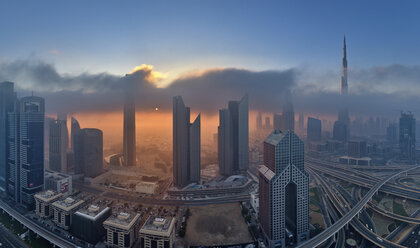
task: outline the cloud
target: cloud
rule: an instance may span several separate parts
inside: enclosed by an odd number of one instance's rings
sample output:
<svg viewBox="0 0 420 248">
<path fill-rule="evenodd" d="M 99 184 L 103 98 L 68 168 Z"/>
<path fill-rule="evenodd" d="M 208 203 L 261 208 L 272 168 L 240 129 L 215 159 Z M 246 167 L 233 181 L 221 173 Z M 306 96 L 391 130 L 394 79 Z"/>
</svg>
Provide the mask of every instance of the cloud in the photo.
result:
<svg viewBox="0 0 420 248">
<path fill-rule="evenodd" d="M 163 111 L 171 111 L 172 97 L 176 95 L 182 95 L 186 104 L 191 107 L 192 111 L 216 113 L 218 109 L 226 107 L 228 101 L 240 99 L 245 93 L 249 93 L 250 105 L 251 109 L 267 112 L 280 112 L 285 99 L 292 96 L 296 111 L 326 114 L 335 114 L 340 104 L 347 104 L 350 108 L 350 112 L 365 115 L 397 115 L 399 110 L 408 110 L 417 111 L 420 101 L 417 96 L 420 92 L 420 66 L 393 65 L 349 71 L 349 83 L 351 95 L 347 98 L 338 96 L 339 73 L 312 71 L 306 68 L 294 68 L 286 70 L 255 71 L 235 68 L 215 68 L 187 73 L 172 81 L 168 86 L 163 88 L 159 87 L 159 83 L 166 78 L 165 74 L 155 71 L 152 65 L 141 65 L 125 76 L 119 76 L 106 73 L 84 73 L 76 75 L 58 73 L 53 65 L 40 61 L 31 61 L 19 60 L 17 61 L 0 63 L 0 81 L 14 81 L 20 95 L 30 94 L 33 89 L 36 94 L 46 98 L 47 110 L 51 113 L 62 111 L 71 113 L 75 112 L 121 110 L 128 91 L 134 93 L 138 111 L 152 111 L 157 107 Z"/>
</svg>

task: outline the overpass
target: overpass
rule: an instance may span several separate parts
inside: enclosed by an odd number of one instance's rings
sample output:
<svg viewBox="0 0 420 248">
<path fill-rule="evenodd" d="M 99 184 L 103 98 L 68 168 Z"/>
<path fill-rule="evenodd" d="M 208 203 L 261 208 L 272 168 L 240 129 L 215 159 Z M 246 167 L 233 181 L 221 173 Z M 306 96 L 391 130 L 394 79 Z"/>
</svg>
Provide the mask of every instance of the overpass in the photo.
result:
<svg viewBox="0 0 420 248">
<path fill-rule="evenodd" d="M 69 248 L 76 247 L 77 245 L 61 237 L 38 225 L 26 217 L 21 214 L 16 210 L 11 207 L 6 203 L 4 201 L 0 200 L 0 208 L 2 209 L 11 216 L 22 224 L 24 225 L 30 230 L 47 240 L 51 243 L 59 247 L 65 248 Z"/>
<path fill-rule="evenodd" d="M 415 169 L 420 168 L 420 166 L 416 166 L 406 170 L 400 171 L 393 174 L 383 179 L 373 186 L 359 202 L 349 211 L 345 214 L 336 222 L 331 226 L 313 238 L 297 246 L 299 248 L 311 248 L 316 247 L 321 244 L 337 232 L 351 221 L 364 207 L 370 200 L 375 193 L 387 182 L 393 178 L 401 174 L 409 171 Z"/>
</svg>

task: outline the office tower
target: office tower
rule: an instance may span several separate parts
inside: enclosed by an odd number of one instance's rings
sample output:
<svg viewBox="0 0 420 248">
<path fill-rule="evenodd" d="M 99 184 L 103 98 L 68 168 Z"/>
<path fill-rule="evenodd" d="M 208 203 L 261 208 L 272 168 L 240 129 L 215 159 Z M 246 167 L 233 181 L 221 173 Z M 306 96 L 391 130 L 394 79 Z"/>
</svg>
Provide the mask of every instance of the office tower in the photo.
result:
<svg viewBox="0 0 420 248">
<path fill-rule="evenodd" d="M 286 243 L 300 243 L 309 238 L 309 177 L 304 167 L 304 144 L 300 138 L 292 131 L 281 132 L 280 130 L 275 130 L 264 140 L 264 164 L 259 170 L 259 221 L 265 237 L 270 247 L 286 247 Z M 285 235 L 290 232 L 293 235 Z"/>
<path fill-rule="evenodd" d="M 307 140 L 310 142 L 316 142 L 321 141 L 322 133 L 322 131 L 321 120 L 315 118 L 309 117 L 308 116 L 307 125 Z"/>
<path fill-rule="evenodd" d="M 258 112 L 258 114 L 256 120 L 256 128 L 257 130 L 261 130 L 263 127 L 262 119 L 262 115 L 261 112 Z"/>
<path fill-rule="evenodd" d="M 103 169 L 103 135 L 101 130 L 92 128 L 82 128 L 75 137 L 75 160 L 75 174 L 82 174 L 86 177 L 95 177 L 101 174 Z"/>
<path fill-rule="evenodd" d="M 271 130 L 272 128 L 270 120 L 270 117 L 268 116 L 266 117 L 265 118 L 265 129 Z"/>
<path fill-rule="evenodd" d="M 201 152 L 200 130 L 201 123 L 200 118 L 201 114 L 199 114 L 193 123 L 190 123 L 190 108 L 185 106 L 181 96 L 175 96 L 173 99 L 173 178 L 174 186 L 181 188 L 186 186 L 191 183 L 198 183 L 200 180 L 200 156 Z"/>
<path fill-rule="evenodd" d="M 67 125 L 65 120 L 57 119 L 49 121 L 49 168 L 54 171 L 64 173 L 68 173 L 67 162 L 68 135 Z"/>
<path fill-rule="evenodd" d="M 295 121 L 294 110 L 293 105 L 289 99 L 283 107 L 282 120 L 283 118 L 283 125 L 281 130 L 285 131 L 288 130 L 294 131 Z"/>
<path fill-rule="evenodd" d="M 336 121 L 334 122 L 333 133 L 333 139 L 337 140 L 338 141 L 346 142 L 348 139 L 348 128 L 346 124 L 340 121 Z"/>
<path fill-rule="evenodd" d="M 80 127 L 79 123 L 76 118 L 75 119 L 72 115 L 71 120 L 71 150 L 74 151 L 74 147 L 75 137 L 78 133 L 80 131 Z"/>
<path fill-rule="evenodd" d="M 300 131 L 301 130 L 305 129 L 304 128 L 304 116 L 302 112 L 300 112 L 299 115 L 298 123 Z"/>
<path fill-rule="evenodd" d="M 72 182 L 72 176 L 70 175 L 52 171 L 50 170 L 44 170 L 44 190 L 51 190 L 55 192 L 61 193 L 63 195 L 67 196 L 72 194 L 73 193 Z"/>
<path fill-rule="evenodd" d="M 19 128 L 20 137 L 19 138 L 19 169 L 14 172 L 20 173 L 20 203 L 31 209 L 34 205 L 34 195 L 38 192 L 42 191 L 44 182 L 44 131 L 45 109 L 44 99 L 40 97 L 31 96 L 20 99 Z"/>
<path fill-rule="evenodd" d="M 408 160 L 408 161 L 412 162 L 415 160 L 416 138 L 416 121 L 412 113 L 408 112 L 409 113 L 402 112 L 401 115 L 399 122 L 399 145 L 400 149 L 401 157 Z"/>
<path fill-rule="evenodd" d="M 349 157 L 358 158 L 362 158 L 367 156 L 367 148 L 366 141 L 357 140 L 353 140 L 348 142 L 348 155 Z"/>
<path fill-rule="evenodd" d="M 136 166 L 136 147 L 135 114 L 135 101 L 134 92 L 127 92 L 124 107 L 124 113 L 123 142 L 123 146 L 124 166 Z M 126 82 L 129 83 L 131 82 Z"/>
<path fill-rule="evenodd" d="M 386 129 L 386 136 L 387 142 L 391 144 L 395 144 L 397 141 L 397 128 L 396 124 L 389 124 L 389 125 Z"/>
<path fill-rule="evenodd" d="M 9 119 L 8 117 L 9 113 L 13 111 L 16 95 L 14 91 L 14 84 L 11 82 L 2 82 L 0 85 L 0 194 L 7 195 L 8 181 L 9 167 L 8 163 L 9 149 L 9 144 L 8 140 L 10 130 L 9 126 Z"/>
<path fill-rule="evenodd" d="M 283 121 L 282 116 L 281 114 L 274 114 L 273 117 L 273 128 L 276 129 L 282 130 L 283 124 L 282 125 Z"/>
<path fill-rule="evenodd" d="M 105 243 L 107 247 L 133 247 L 133 246 L 138 238 L 139 234 L 141 215 L 137 213 L 133 212 L 120 212 L 117 214 L 112 214 L 107 220 L 103 222 L 103 225 L 106 230 L 106 238 Z"/>
<path fill-rule="evenodd" d="M 248 167 L 249 135 L 249 106 L 248 95 L 246 95 L 239 101 L 229 101 L 227 109 L 223 109 L 219 111 L 219 125 L 218 129 L 219 141 L 218 145 L 219 163 L 219 171 L 221 175 L 231 175 L 235 172 L 242 171 L 246 171 Z"/>
</svg>

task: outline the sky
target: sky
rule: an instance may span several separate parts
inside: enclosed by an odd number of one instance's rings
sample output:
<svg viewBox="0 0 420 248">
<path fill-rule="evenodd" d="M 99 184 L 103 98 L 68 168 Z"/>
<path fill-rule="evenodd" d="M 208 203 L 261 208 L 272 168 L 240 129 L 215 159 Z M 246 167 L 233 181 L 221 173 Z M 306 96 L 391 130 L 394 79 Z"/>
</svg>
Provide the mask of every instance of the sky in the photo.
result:
<svg viewBox="0 0 420 248">
<path fill-rule="evenodd" d="M 0 81 L 14 81 L 19 95 L 34 93 L 45 98 L 48 113 L 64 112 L 71 113 L 97 113 L 121 111 L 124 98 L 123 90 L 130 81 L 138 86 L 136 92 L 137 110 L 145 112 L 159 110 L 171 113 L 171 96 L 182 95 L 186 104 L 192 111 L 217 114 L 217 109 L 227 107 L 227 100 L 239 100 L 244 94 L 249 93 L 251 110 L 269 113 L 280 112 L 285 98 L 291 94 L 296 111 L 319 115 L 337 115 L 337 101 L 350 105 L 350 115 L 385 116 L 396 118 L 400 110 L 420 111 L 420 62 L 420 31 L 420 2 L 416 1 L 227 1 L 103 1 L 0 1 Z M 343 99 L 338 96 L 341 68 L 343 38 L 346 34 L 349 71 L 349 99 Z"/>
</svg>

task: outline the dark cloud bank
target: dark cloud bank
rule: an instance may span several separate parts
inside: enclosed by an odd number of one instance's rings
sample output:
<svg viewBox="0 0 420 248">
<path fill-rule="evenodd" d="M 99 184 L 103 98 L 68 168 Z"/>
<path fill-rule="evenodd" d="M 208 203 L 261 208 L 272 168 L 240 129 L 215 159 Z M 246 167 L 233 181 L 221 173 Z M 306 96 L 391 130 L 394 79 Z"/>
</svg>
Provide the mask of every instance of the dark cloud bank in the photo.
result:
<svg viewBox="0 0 420 248">
<path fill-rule="evenodd" d="M 322 114 L 335 114 L 339 105 L 343 101 L 349 105 L 351 112 L 363 115 L 381 115 L 396 116 L 400 110 L 410 110 L 420 113 L 420 66 L 393 65 L 382 67 L 376 67 L 363 70 L 350 71 L 349 82 L 352 94 L 346 100 L 339 97 L 337 91 L 329 90 L 324 81 L 328 81 L 338 88 L 339 82 L 339 74 L 318 73 L 311 75 L 303 69 L 297 68 L 279 71 L 255 71 L 231 68 L 223 69 L 211 69 L 203 72 L 187 74 L 175 80 L 165 88 L 157 88 L 150 78 L 153 74 L 152 68 L 143 68 L 125 77 L 121 77 L 105 73 L 94 74 L 88 73 L 77 75 L 59 74 L 52 65 L 39 61 L 16 61 L 8 63 L 0 63 L 0 81 L 14 81 L 20 96 L 28 95 L 33 90 L 36 94 L 46 98 L 47 112 L 54 113 L 59 111 L 74 112 L 99 111 L 121 110 L 125 96 L 126 89 L 136 94 L 137 108 L 141 111 L 149 111 L 157 107 L 163 110 L 171 111 L 172 96 L 177 95 L 183 96 L 185 103 L 195 111 L 214 113 L 220 108 L 226 106 L 228 100 L 240 99 L 245 93 L 249 93 L 251 109 L 267 112 L 280 112 L 285 99 L 292 96 L 296 111 L 301 111 Z"/>
</svg>

